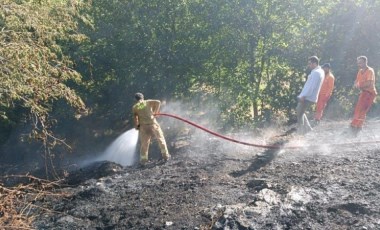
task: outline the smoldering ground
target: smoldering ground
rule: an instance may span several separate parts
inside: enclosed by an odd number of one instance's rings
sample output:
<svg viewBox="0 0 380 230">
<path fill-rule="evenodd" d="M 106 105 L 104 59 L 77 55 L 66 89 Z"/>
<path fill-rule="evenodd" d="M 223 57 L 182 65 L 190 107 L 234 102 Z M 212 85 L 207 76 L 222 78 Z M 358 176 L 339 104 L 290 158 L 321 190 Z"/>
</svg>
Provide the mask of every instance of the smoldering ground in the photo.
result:
<svg viewBox="0 0 380 230">
<path fill-rule="evenodd" d="M 181 136 L 178 141 L 186 141 L 189 145 L 178 145 L 178 148 L 171 148 L 173 159 L 165 164 L 159 164 L 146 168 L 125 167 L 116 174 L 88 180 L 75 187 L 61 189 L 70 194 L 66 199 L 55 198 L 47 207 L 54 211 L 36 217 L 35 224 L 37 229 L 59 228 L 74 229 L 197 229 L 378 229 L 380 225 L 380 209 L 377 201 L 380 197 L 378 178 L 380 171 L 379 145 L 375 141 L 379 134 L 372 135 L 370 130 L 377 131 L 380 127 L 380 121 L 369 120 L 370 127 L 366 128 L 358 137 L 349 139 L 339 135 L 347 129 L 347 122 L 325 121 L 305 136 L 290 135 L 273 137 L 277 132 L 271 131 L 260 136 L 246 135 L 247 132 L 227 134 L 235 138 L 239 137 L 248 142 L 263 141 L 267 144 L 279 144 L 284 148 L 276 149 L 257 148 L 226 142 L 201 131 Z M 375 142 L 362 144 L 368 138 Z M 300 145 L 295 148 L 287 148 L 295 145 Z M 178 142 L 173 138 L 172 143 Z"/>
</svg>

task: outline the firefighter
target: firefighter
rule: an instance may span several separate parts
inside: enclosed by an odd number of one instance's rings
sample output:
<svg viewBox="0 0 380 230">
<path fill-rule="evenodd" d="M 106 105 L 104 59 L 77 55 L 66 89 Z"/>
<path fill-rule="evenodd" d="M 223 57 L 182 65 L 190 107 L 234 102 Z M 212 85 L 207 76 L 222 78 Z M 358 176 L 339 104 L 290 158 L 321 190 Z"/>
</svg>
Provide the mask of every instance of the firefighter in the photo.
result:
<svg viewBox="0 0 380 230">
<path fill-rule="evenodd" d="M 169 154 L 164 136 L 160 126 L 155 118 L 155 114 L 159 113 L 161 102 L 158 100 L 144 100 L 144 95 L 141 93 L 136 93 L 135 96 L 136 102 L 133 108 L 133 113 L 134 129 L 139 130 L 140 146 L 140 164 L 145 165 L 148 161 L 148 154 L 150 142 L 152 137 L 156 138 L 158 142 L 163 160 L 167 162 L 170 158 L 170 154 Z"/>
</svg>

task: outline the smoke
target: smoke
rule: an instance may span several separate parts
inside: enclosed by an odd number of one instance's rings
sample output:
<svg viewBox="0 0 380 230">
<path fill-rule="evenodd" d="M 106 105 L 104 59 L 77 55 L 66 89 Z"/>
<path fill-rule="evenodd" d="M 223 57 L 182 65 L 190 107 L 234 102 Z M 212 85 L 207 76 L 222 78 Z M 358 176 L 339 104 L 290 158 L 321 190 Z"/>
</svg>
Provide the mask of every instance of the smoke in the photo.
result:
<svg viewBox="0 0 380 230">
<path fill-rule="evenodd" d="M 282 160 L 296 160 L 305 159 L 316 156 L 331 158 L 336 158 L 345 157 L 351 154 L 357 154 L 358 151 L 363 151 L 366 149 L 372 149 L 374 145 L 378 145 L 380 125 L 379 121 L 368 120 L 362 131 L 356 136 L 352 134 L 350 126 L 350 120 L 345 120 L 343 121 L 322 121 L 320 125 L 316 126 L 313 131 L 310 132 L 304 136 L 296 135 L 291 138 L 280 153 Z"/>
<path fill-rule="evenodd" d="M 193 103 L 188 103 L 173 101 L 169 102 L 163 102 L 160 112 L 175 115 L 199 125 L 212 131 L 233 139 L 249 143 L 263 145 L 277 145 L 278 140 L 286 140 L 281 151 L 277 154 L 283 159 L 298 159 L 321 155 L 329 157 L 334 156 L 339 156 L 349 148 L 345 143 L 356 142 L 362 140 L 377 139 L 379 127 L 367 127 L 367 131 L 362 133 L 355 139 L 350 138 L 346 135 L 349 131 L 349 121 L 328 121 L 324 120 L 311 132 L 304 136 L 294 134 L 284 135 L 290 127 L 274 125 L 258 130 L 248 129 L 244 127 L 231 133 L 225 133 L 218 121 L 220 113 L 217 107 L 212 102 L 208 103 L 202 103 L 197 106 Z M 181 140 L 181 138 L 188 138 L 191 150 L 190 153 L 199 158 L 208 157 L 212 154 L 223 154 L 231 157 L 235 159 L 251 157 L 264 153 L 267 149 L 254 147 L 231 142 L 199 129 L 191 125 L 171 117 L 158 116 L 157 119 L 164 133 L 169 149 L 174 146 L 176 141 Z M 92 161 L 106 160 L 115 162 L 125 166 L 133 165 L 137 159 L 136 147 L 138 139 L 138 131 L 133 129 L 126 132 L 120 136 L 97 158 Z M 154 157 L 156 143 L 153 140 L 149 153 L 150 158 Z"/>
<path fill-rule="evenodd" d="M 215 103 L 210 102 L 200 102 L 196 103 L 192 102 L 183 102 L 171 101 L 167 103 L 164 102 L 161 109 L 161 112 L 176 115 L 211 129 L 215 129 L 218 123 L 220 112 L 218 108 Z M 167 121 L 173 124 L 172 119 L 165 119 L 162 124 L 168 124 Z"/>
<path fill-rule="evenodd" d="M 231 132 L 227 133 L 223 128 L 223 121 L 220 120 L 220 115 L 221 113 L 216 104 L 209 100 L 210 101 L 196 104 L 191 102 L 187 103 L 173 101 L 163 104 L 160 112 L 175 115 L 192 122 L 211 131 L 236 140 L 251 143 L 265 144 L 268 140 L 270 135 L 276 135 L 277 131 L 269 128 L 263 133 L 258 133 L 251 129 L 244 127 L 237 129 L 232 133 Z M 165 117 L 163 116 L 158 118 L 159 121 L 166 137 L 173 137 L 174 141 L 179 138 L 182 131 L 187 130 L 187 132 L 191 137 L 191 147 L 193 151 L 192 155 L 197 153 L 197 157 L 206 157 L 210 154 L 217 153 L 233 156 L 244 154 L 254 155 L 264 150 L 249 146 L 243 145 L 226 140 L 223 139 L 191 125 L 170 117 Z"/>
</svg>

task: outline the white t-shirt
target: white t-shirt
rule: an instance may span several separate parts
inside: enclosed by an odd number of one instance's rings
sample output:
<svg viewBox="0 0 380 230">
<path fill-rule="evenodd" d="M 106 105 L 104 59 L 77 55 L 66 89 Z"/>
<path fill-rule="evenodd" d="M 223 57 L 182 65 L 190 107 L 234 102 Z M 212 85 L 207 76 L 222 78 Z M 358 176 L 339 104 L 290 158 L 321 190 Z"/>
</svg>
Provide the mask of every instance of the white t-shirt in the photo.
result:
<svg viewBox="0 0 380 230">
<path fill-rule="evenodd" d="M 301 92 L 298 97 L 298 98 L 305 97 L 306 100 L 316 103 L 318 99 L 318 95 L 320 91 L 325 75 L 325 74 L 323 70 L 320 66 L 315 67 L 308 76 L 307 80 Z"/>
</svg>

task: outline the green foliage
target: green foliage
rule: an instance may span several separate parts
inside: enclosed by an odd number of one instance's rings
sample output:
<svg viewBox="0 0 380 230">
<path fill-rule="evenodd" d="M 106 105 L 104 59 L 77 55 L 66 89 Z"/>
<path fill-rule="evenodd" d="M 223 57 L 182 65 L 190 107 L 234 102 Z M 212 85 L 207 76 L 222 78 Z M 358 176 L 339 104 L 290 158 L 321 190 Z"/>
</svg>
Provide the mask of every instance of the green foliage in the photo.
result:
<svg viewBox="0 0 380 230">
<path fill-rule="evenodd" d="M 209 101 L 213 100 L 220 111 L 220 122 L 238 126 L 262 120 L 264 110 L 274 114 L 285 114 L 289 117 L 293 117 L 296 97 L 305 82 L 306 59 L 312 55 L 319 55 L 323 61 L 331 61 L 332 51 L 339 48 L 344 35 L 344 31 L 339 31 L 340 40 L 327 29 L 330 22 L 339 21 L 339 15 L 350 14 L 360 11 L 360 7 L 367 6 L 353 3 L 325 1 L 282 1 L 278 0 L 234 1 L 206 0 L 192 1 L 108 1 L 102 0 L 93 2 L 87 14 L 91 15 L 95 30 L 86 32 L 91 40 L 85 47 L 81 47 L 78 62 L 80 72 L 84 75 L 89 87 L 93 105 L 102 113 L 110 112 L 110 116 L 120 117 L 126 111 L 118 108 L 130 108 L 133 92 L 142 91 L 149 97 L 189 99 L 200 94 L 207 95 Z M 335 23 L 340 26 L 355 24 L 354 20 Z M 338 12 L 343 6 L 347 11 Z M 348 91 L 338 91 L 343 95 Z"/>
<path fill-rule="evenodd" d="M 380 2 L 371 0 L 358 1 L 350 0 L 345 1 L 341 0 L 336 2 L 331 2 L 325 17 L 320 17 L 320 22 L 315 25 L 315 29 L 323 28 L 325 35 L 321 40 L 321 49 L 324 62 L 331 62 L 333 70 L 336 80 L 336 87 L 334 97 L 337 101 L 339 106 L 336 118 L 352 112 L 354 104 L 357 98 L 358 92 L 353 91 L 352 87 L 358 70 L 356 63 L 356 58 L 362 54 L 368 57 L 369 65 L 375 69 L 375 72 L 380 70 L 380 54 L 378 51 L 380 47 L 379 41 L 380 37 L 380 25 L 379 23 L 380 17 L 378 13 L 380 9 Z M 372 110 L 376 110 L 379 105 L 375 104 Z M 380 82 L 377 79 L 377 90 Z M 377 78 L 380 76 L 378 71 Z"/>
<path fill-rule="evenodd" d="M 1 75 L 0 90 L 1 125 L 9 130 L 14 125 L 21 123 L 27 123 L 32 126 L 33 131 L 30 132 L 32 139 L 41 139 L 45 142 L 51 138 L 54 144 L 58 139 L 54 138 L 50 130 L 52 123 L 48 115 L 54 110 L 54 101 L 63 100 L 79 111 L 85 109 L 84 103 L 74 90 L 69 87 L 67 83 L 77 83 L 81 82 L 81 76 L 73 68 L 73 63 L 63 51 L 61 44 L 82 42 L 86 38 L 76 32 L 77 23 L 75 17 L 79 4 L 75 1 L 20 1 L 16 3 L 10 0 L 3 0 L 0 10 L 0 22 L 1 26 L 0 35 L 0 71 Z"/>
</svg>

